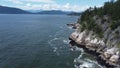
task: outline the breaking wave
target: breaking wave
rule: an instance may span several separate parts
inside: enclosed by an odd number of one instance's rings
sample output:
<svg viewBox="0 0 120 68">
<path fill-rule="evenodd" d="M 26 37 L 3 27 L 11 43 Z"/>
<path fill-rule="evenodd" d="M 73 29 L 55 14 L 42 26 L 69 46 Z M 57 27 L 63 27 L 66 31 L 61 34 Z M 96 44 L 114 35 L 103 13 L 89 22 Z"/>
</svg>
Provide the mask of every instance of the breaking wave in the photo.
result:
<svg viewBox="0 0 120 68">
<path fill-rule="evenodd" d="M 88 58 L 84 58 L 84 54 L 85 56 L 86 54 L 82 48 L 79 48 L 75 46 L 74 45 L 71 49 L 74 51 L 78 51 L 82 53 L 78 56 L 79 57 L 74 59 L 74 64 L 75 68 L 104 68 L 98 64 L 97 61 L 92 60 Z"/>
</svg>

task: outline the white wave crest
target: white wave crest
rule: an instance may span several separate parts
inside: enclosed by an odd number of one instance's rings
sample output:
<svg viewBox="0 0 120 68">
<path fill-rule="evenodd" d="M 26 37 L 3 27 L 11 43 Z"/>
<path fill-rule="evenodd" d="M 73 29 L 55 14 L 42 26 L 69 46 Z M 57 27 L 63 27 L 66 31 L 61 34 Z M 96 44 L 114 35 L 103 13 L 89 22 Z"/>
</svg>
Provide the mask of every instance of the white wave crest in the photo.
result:
<svg viewBox="0 0 120 68">
<path fill-rule="evenodd" d="M 70 40 L 66 40 L 64 39 L 63 41 L 65 44 L 69 44 Z"/>
<path fill-rule="evenodd" d="M 94 68 L 94 64 L 89 62 L 87 62 L 77 58 L 77 59 L 74 60 L 75 64 L 75 68 Z"/>
</svg>

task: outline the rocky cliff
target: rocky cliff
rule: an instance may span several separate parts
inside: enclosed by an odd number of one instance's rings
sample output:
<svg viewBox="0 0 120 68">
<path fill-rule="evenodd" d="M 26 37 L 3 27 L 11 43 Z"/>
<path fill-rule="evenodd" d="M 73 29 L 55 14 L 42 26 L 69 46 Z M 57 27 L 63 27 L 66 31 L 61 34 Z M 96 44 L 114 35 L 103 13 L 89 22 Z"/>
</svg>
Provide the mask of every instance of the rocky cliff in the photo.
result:
<svg viewBox="0 0 120 68">
<path fill-rule="evenodd" d="M 79 46 L 84 46 L 85 48 L 94 52 L 98 53 L 98 57 L 99 57 L 103 60 L 104 60 L 106 64 L 114 66 L 111 68 L 120 68 L 120 38 L 120 17 L 118 12 L 116 11 L 120 10 L 120 8 L 116 6 L 119 6 L 120 2 L 120 0 L 119 0 L 115 2 L 106 2 L 106 3 L 103 7 L 99 8 L 91 8 L 86 10 L 81 16 L 78 20 L 76 25 L 73 26 L 76 27 L 75 32 L 73 32 L 70 36 L 70 40 L 75 42 L 79 48 Z"/>
<path fill-rule="evenodd" d="M 120 62 L 120 55 L 119 48 L 116 46 L 120 43 L 119 42 L 120 39 L 116 38 L 114 37 L 116 36 L 113 36 L 116 30 L 118 30 L 118 32 L 120 27 L 114 30 L 115 31 L 109 30 L 111 29 L 106 27 L 108 26 L 104 25 L 106 28 L 106 30 L 104 32 L 104 36 L 103 38 L 99 38 L 94 32 L 94 31 L 85 30 L 81 32 L 80 33 L 80 29 L 81 25 L 78 26 L 78 23 L 75 32 L 72 33 L 69 38 L 70 38 L 70 40 L 75 42 L 76 43 L 78 47 L 83 46 L 87 49 L 94 52 L 98 53 L 98 57 L 99 57 L 103 60 L 105 60 L 106 64 L 110 65 L 111 66 L 119 68 Z M 107 39 L 107 42 L 105 42 L 105 39 Z M 103 26 L 102 24 L 101 28 Z M 110 40 L 113 39 L 112 41 Z M 96 21 L 98 21 L 97 19 Z"/>
</svg>

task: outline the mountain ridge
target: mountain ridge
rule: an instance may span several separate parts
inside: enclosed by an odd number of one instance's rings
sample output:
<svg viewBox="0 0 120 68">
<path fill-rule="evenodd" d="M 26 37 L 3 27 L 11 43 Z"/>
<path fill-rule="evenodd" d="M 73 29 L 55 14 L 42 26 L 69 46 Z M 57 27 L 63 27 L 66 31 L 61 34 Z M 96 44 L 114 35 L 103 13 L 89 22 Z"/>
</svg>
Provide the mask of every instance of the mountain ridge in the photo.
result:
<svg viewBox="0 0 120 68">
<path fill-rule="evenodd" d="M 78 13 L 76 12 L 69 11 L 55 10 L 42 10 L 38 11 L 32 10 L 34 11 L 30 10 L 24 10 L 17 8 L 13 7 L 1 6 L 0 4 L 0 14 L 47 14 L 56 15 L 54 14 L 61 15 L 67 15 L 73 13 Z"/>
<path fill-rule="evenodd" d="M 0 6 L 0 14 L 31 14 L 31 13 L 24 10 L 12 7 Z"/>
</svg>

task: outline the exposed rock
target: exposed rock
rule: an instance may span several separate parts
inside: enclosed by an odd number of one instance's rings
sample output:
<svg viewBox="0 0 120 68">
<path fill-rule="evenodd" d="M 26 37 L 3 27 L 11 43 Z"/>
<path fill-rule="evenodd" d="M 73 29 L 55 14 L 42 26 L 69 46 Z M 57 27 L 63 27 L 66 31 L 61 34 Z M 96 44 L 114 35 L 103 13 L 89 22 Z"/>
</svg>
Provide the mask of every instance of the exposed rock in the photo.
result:
<svg viewBox="0 0 120 68">
<path fill-rule="evenodd" d="M 113 22 L 108 15 L 103 15 L 103 17 L 98 17 L 100 16 L 96 15 L 92 17 L 94 18 L 92 19 L 96 22 L 95 23 L 99 25 L 103 31 L 103 36 L 102 40 L 104 41 L 108 48 L 112 48 L 111 47 L 120 45 L 120 27 L 119 25 L 116 29 L 112 30 L 111 31 L 110 22 Z M 115 21 L 118 22 L 120 21 Z"/>
<path fill-rule="evenodd" d="M 105 63 L 107 63 L 111 65 L 116 65 L 114 66 L 118 65 L 119 68 L 120 66 L 119 67 L 120 63 L 120 56 L 119 52 L 120 48 L 119 49 L 117 47 L 119 46 L 120 47 L 120 27 L 119 25 L 116 29 L 112 30 L 110 26 L 110 22 L 112 22 L 112 21 L 109 16 L 105 15 L 102 17 L 102 18 L 96 15 L 94 16 L 93 17 L 94 22 L 95 20 L 95 24 L 99 25 L 101 28 L 103 32 L 103 38 L 99 38 L 94 32 L 93 30 L 89 30 L 89 32 L 86 28 L 83 32 L 80 32 L 80 27 L 83 27 L 79 24 L 74 25 L 77 27 L 75 32 L 70 35 L 70 39 L 77 43 L 79 46 L 84 45 L 85 48 L 89 50 L 94 51 L 100 54 L 99 56 L 103 59 L 101 60 L 105 60 Z"/>
<path fill-rule="evenodd" d="M 84 47 L 85 47 L 89 50 L 93 51 L 100 54 L 99 56 L 98 54 L 98 58 L 100 56 L 104 61 L 105 59 L 106 64 L 109 64 L 114 66 L 118 65 L 119 67 L 118 63 L 120 63 L 118 60 L 119 60 L 120 56 L 118 48 L 114 47 L 109 48 L 111 47 L 107 45 L 111 45 L 111 40 L 109 40 L 110 44 L 108 44 L 108 40 L 106 45 L 105 42 L 101 39 L 97 38 L 92 31 L 88 31 L 86 30 L 82 32 L 77 31 L 73 32 L 70 36 L 70 40 L 72 40 L 79 45 L 79 46 L 84 45 Z M 110 33 L 112 31 L 109 29 L 108 28 L 106 33 Z M 114 40 L 114 45 L 117 41 Z M 106 38 L 109 39 L 107 35 L 106 34 Z"/>
<path fill-rule="evenodd" d="M 70 39 L 75 40 L 78 38 L 79 33 L 75 32 L 74 32 L 70 35 Z"/>
<path fill-rule="evenodd" d="M 119 57 L 118 55 L 113 55 L 110 59 L 109 61 L 112 63 L 118 63 Z"/>
<path fill-rule="evenodd" d="M 70 23 L 72 24 L 67 24 L 67 26 L 69 26 L 73 28 L 73 29 L 77 29 L 81 26 L 77 23 Z"/>
<path fill-rule="evenodd" d="M 79 34 L 76 40 L 76 43 L 83 45 L 85 45 L 85 39 L 87 35 L 87 31 L 83 31 L 83 32 Z"/>
<path fill-rule="evenodd" d="M 108 50 L 104 52 L 104 54 L 106 58 L 109 58 L 107 55 L 113 56 L 111 55 L 117 54 L 115 53 L 119 50 L 116 48 L 112 48 L 110 49 L 106 49 Z"/>
</svg>

